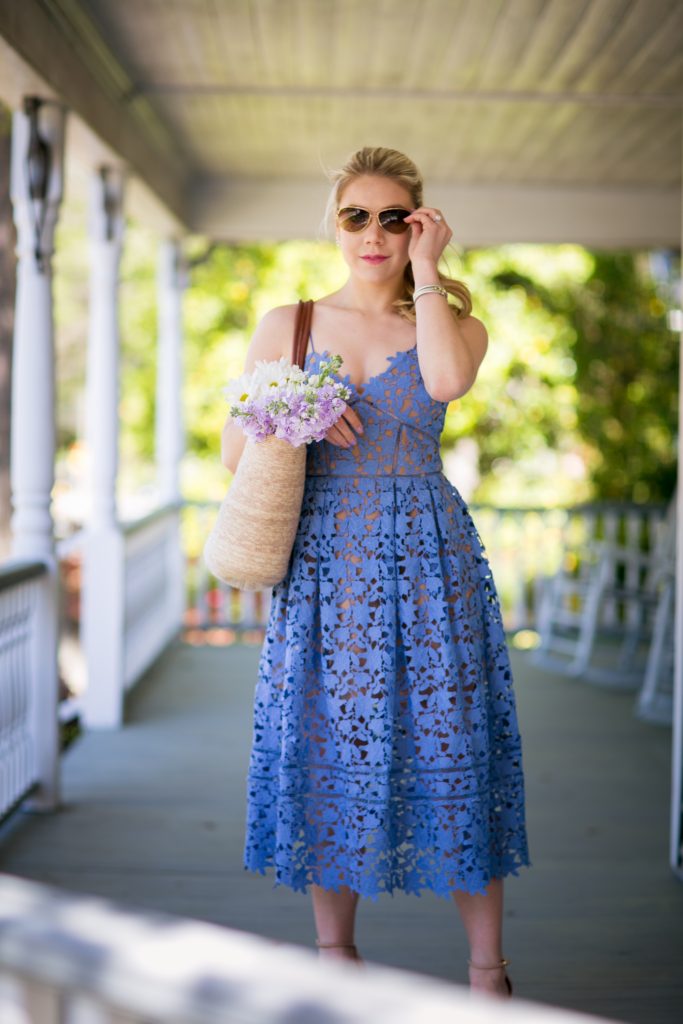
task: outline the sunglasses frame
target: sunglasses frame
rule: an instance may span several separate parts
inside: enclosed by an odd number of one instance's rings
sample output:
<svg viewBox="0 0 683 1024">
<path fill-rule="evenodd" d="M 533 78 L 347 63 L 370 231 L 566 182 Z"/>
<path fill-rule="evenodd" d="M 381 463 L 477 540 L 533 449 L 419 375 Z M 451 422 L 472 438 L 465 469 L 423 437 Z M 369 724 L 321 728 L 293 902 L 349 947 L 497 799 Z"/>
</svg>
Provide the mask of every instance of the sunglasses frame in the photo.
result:
<svg viewBox="0 0 683 1024">
<path fill-rule="evenodd" d="M 380 218 L 382 214 L 397 210 L 404 212 L 409 215 L 414 212 L 403 207 L 394 205 L 382 209 L 382 210 L 375 212 L 356 204 L 353 204 L 339 209 L 336 214 L 336 219 L 341 229 L 353 233 L 359 233 L 367 228 L 375 217 L 380 228 L 390 234 L 402 234 L 410 228 L 404 221 L 400 222 L 403 226 L 401 230 L 397 231 L 392 231 L 384 226 L 381 222 Z M 354 230 L 344 225 L 340 218 L 341 214 L 350 210 L 361 211 L 368 214 L 368 220 L 364 225 Z"/>
</svg>

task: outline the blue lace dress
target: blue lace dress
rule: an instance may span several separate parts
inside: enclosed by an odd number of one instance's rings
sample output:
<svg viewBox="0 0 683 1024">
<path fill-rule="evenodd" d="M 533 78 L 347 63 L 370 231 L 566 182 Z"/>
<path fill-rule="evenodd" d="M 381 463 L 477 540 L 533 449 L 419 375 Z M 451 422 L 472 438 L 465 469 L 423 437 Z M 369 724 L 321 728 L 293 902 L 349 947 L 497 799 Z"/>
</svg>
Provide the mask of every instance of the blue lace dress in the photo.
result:
<svg viewBox="0 0 683 1024">
<path fill-rule="evenodd" d="M 416 347 L 390 357 L 386 369 L 357 388 L 344 376 L 365 431 L 348 450 L 323 441 L 309 445 L 302 512 L 287 577 L 273 589 L 270 615 L 260 660 L 254 707 L 253 743 L 249 766 L 245 868 L 263 873 L 272 866 L 276 882 L 304 892 L 310 882 L 335 891 L 346 885 L 365 898 L 396 890 L 419 894 L 426 889 L 446 898 L 455 889 L 481 893 L 492 878 L 505 876 L 528 864 L 521 749 L 512 679 L 495 586 L 475 527 L 462 498 L 442 473 L 439 442 L 447 406 L 430 398 L 421 378 Z M 309 349 L 306 366 L 317 365 L 323 354 Z"/>
</svg>

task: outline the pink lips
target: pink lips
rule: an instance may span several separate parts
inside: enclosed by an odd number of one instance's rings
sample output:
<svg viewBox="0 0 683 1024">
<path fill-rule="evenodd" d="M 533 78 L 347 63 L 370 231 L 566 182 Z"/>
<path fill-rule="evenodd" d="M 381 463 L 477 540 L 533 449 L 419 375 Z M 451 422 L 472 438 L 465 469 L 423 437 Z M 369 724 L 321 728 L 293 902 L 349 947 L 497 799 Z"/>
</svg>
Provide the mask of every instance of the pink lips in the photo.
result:
<svg viewBox="0 0 683 1024">
<path fill-rule="evenodd" d="M 385 261 L 389 257 L 378 255 L 369 255 L 361 257 L 364 261 L 373 265 L 379 264 Z"/>
</svg>

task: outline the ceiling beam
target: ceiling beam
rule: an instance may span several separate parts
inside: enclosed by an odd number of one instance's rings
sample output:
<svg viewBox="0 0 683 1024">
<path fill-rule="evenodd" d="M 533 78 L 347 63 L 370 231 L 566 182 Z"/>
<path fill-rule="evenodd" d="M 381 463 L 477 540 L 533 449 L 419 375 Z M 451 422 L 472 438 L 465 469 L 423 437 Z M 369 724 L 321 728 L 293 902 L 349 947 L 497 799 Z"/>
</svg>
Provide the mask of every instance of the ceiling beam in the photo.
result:
<svg viewBox="0 0 683 1024">
<path fill-rule="evenodd" d="M 641 187 L 581 187 L 493 184 L 484 185 L 432 183 L 428 189 L 429 202 L 443 210 L 454 232 L 453 243 L 473 247 L 519 242 L 558 243 L 574 242 L 592 248 L 632 248 L 680 245 L 681 190 Z M 325 238 L 322 220 L 328 189 L 320 180 L 231 180 L 213 179 L 195 183 L 190 218 L 192 229 L 222 241 L 257 240 L 281 240 L 291 238 Z"/>
<path fill-rule="evenodd" d="M 133 87 L 132 96 L 156 95 L 183 96 L 253 97 L 305 99 L 359 99 L 364 101 L 435 102 L 478 104 L 483 103 L 566 105 L 591 106 L 614 108 L 629 107 L 683 109 L 683 95 L 676 93 L 619 93 L 517 90 L 468 90 L 448 89 L 444 90 L 403 88 L 340 86 L 263 85 L 246 83 L 138 83 Z"/>
</svg>

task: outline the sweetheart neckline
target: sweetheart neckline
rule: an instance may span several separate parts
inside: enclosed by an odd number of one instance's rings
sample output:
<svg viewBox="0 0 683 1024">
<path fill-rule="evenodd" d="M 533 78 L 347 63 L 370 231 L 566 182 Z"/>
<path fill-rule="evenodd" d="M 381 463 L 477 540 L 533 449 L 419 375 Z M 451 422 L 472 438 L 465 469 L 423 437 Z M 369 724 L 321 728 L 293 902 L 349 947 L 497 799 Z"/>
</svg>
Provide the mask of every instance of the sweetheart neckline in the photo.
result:
<svg viewBox="0 0 683 1024">
<path fill-rule="evenodd" d="M 404 350 L 400 350 L 386 357 L 388 363 L 383 370 L 371 376 L 361 383 L 357 384 L 351 380 L 349 374 L 339 372 L 336 376 L 347 381 L 347 383 L 353 387 L 355 391 L 365 390 L 372 383 L 376 380 L 380 379 L 393 368 L 394 363 L 403 356 L 417 351 L 417 343 L 408 349 Z M 310 354 L 320 357 L 324 355 L 331 356 L 332 354 L 329 349 L 325 348 L 319 352 L 313 349 Z"/>
</svg>

